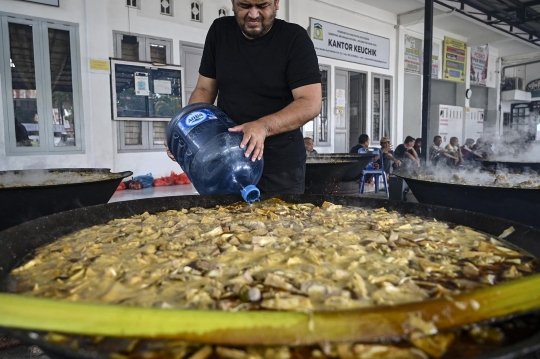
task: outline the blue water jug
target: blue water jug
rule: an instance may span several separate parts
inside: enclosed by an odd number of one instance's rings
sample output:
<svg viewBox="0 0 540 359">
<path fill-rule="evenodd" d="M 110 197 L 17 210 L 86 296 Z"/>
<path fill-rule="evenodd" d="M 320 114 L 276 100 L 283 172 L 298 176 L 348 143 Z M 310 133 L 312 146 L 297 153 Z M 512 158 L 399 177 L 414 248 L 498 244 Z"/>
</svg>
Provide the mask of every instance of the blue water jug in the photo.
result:
<svg viewBox="0 0 540 359">
<path fill-rule="evenodd" d="M 198 192 L 202 194 L 227 194 L 240 193 L 245 201 L 249 203 L 259 200 L 260 192 L 256 185 L 260 179 L 264 165 L 263 159 L 254 162 L 244 154 L 245 150 L 239 147 L 244 134 L 228 132 L 228 129 L 237 125 L 224 112 L 214 105 L 203 103 L 195 103 L 185 107 L 172 118 L 167 127 L 166 136 L 169 149 Z"/>
</svg>

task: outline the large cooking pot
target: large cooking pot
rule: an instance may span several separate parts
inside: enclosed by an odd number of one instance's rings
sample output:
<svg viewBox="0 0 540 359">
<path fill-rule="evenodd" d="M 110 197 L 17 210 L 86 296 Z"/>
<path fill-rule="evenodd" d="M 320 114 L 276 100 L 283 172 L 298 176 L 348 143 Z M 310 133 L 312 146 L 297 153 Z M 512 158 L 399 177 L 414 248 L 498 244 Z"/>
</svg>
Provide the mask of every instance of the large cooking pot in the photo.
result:
<svg viewBox="0 0 540 359">
<path fill-rule="evenodd" d="M 331 154 L 320 154 L 313 158 L 326 158 L 337 159 L 354 160 L 358 161 L 356 165 L 351 166 L 341 180 L 343 182 L 354 181 L 358 181 L 362 176 L 364 170 L 371 160 L 376 155 L 372 154 L 336 153 Z"/>
<path fill-rule="evenodd" d="M 373 155 L 359 157 L 355 156 L 344 157 L 336 156 L 338 157 L 322 156 L 308 157 L 306 161 L 305 190 L 305 194 L 324 194 L 328 195 L 337 194 L 340 188 L 340 183 L 347 177 L 356 176 L 361 166 L 363 165 L 362 171 Z"/>
<path fill-rule="evenodd" d="M 0 230 L 5 229 L 30 220 L 55 213 L 82 207 L 107 203 L 114 193 L 122 179 L 133 174 L 129 171 L 111 174 L 110 169 L 96 168 L 78 168 L 76 169 L 19 170 L 0 172 Z"/>
<path fill-rule="evenodd" d="M 114 203 L 82 208 L 37 219 L 6 230 L 0 233 L 0 289 L 5 290 L 7 275 L 16 265 L 20 264 L 23 258 L 39 246 L 49 243 L 66 234 L 94 225 L 106 223 L 110 220 L 148 212 L 153 213 L 166 210 L 195 207 L 212 207 L 216 205 L 226 205 L 242 200 L 238 195 L 224 195 L 222 196 L 185 196 L 156 198 Z M 419 215 L 466 226 L 497 236 L 511 225 L 516 230 L 505 239 L 509 242 L 527 251 L 536 257 L 540 257 L 540 231 L 514 222 L 498 220 L 482 214 L 436 206 L 414 203 L 397 202 L 370 198 L 360 198 L 312 195 L 281 195 L 281 199 L 294 203 L 312 203 L 320 206 L 325 200 L 337 204 L 370 208 L 385 207 L 390 210 L 395 210 L 403 214 Z M 517 358 L 540 349 L 540 327 L 537 332 L 528 338 L 520 338 L 517 342 L 495 351 L 486 352 L 474 359 Z M 99 354 L 86 352 L 51 344 L 47 342 L 41 342 L 28 332 L 19 330 L 7 330 L 8 333 L 29 343 L 38 345 L 54 358 L 100 358 Z"/>
<path fill-rule="evenodd" d="M 540 172 L 540 162 L 518 161 L 514 161 L 491 159 L 485 159 L 483 160 L 479 160 L 483 167 L 491 171 L 502 170 L 507 170 L 513 173 L 521 173 L 528 169 L 533 171 Z"/>
<path fill-rule="evenodd" d="M 477 212 L 518 222 L 534 227 L 539 228 L 538 213 L 540 213 L 540 189 L 511 188 L 475 185 L 454 184 L 417 179 L 404 172 L 397 172 L 396 176 L 404 179 L 418 202 Z"/>
</svg>

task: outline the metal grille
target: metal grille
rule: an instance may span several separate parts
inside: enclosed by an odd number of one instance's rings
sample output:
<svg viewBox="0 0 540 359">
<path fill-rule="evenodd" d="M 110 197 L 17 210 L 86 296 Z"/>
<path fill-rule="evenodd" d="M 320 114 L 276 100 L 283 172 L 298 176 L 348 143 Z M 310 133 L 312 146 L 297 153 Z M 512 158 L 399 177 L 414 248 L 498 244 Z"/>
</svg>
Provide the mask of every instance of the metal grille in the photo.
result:
<svg viewBox="0 0 540 359">
<path fill-rule="evenodd" d="M 163 121 L 154 121 L 153 123 L 152 121 L 153 135 L 153 144 L 156 145 L 162 145 L 165 143 L 166 139 L 166 130 L 168 123 L 169 122 Z"/>
<path fill-rule="evenodd" d="M 132 145 L 142 145 L 142 122 L 138 121 L 127 121 L 124 123 L 125 139 L 125 143 L 127 146 Z"/>
<path fill-rule="evenodd" d="M 168 15 L 172 15 L 172 5 L 170 0 L 161 0 L 161 14 Z"/>
<path fill-rule="evenodd" d="M 191 20 L 194 21 L 198 22 L 202 22 L 201 12 L 202 4 L 196 1 L 195 1 L 191 3 Z"/>
</svg>

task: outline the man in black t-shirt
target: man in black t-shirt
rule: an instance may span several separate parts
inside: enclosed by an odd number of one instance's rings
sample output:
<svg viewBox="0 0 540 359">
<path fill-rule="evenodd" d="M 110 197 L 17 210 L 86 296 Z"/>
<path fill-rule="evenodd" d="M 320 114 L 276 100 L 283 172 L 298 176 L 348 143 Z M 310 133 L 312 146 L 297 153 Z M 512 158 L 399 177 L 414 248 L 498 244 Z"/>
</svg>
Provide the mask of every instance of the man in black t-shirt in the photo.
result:
<svg viewBox="0 0 540 359">
<path fill-rule="evenodd" d="M 262 158 L 264 150 L 265 167 L 258 188 L 265 193 L 304 193 L 305 165 L 306 153 L 301 132 L 299 128 L 320 113 L 322 92 L 318 61 L 313 44 L 304 28 L 275 18 L 279 5 L 279 0 L 232 0 L 234 16 L 218 18 L 214 21 L 207 34 L 196 87 L 188 103 L 213 103 L 219 93 L 217 104 L 238 126 L 231 128 L 230 132 L 244 132 L 241 148 L 246 148 L 245 155 L 254 161 Z"/>
</svg>

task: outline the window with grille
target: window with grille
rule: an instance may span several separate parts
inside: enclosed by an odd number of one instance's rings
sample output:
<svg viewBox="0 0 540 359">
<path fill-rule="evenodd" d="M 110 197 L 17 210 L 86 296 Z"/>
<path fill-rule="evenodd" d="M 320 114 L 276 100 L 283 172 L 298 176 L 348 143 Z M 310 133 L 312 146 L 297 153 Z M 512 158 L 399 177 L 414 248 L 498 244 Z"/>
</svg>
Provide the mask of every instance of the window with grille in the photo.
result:
<svg viewBox="0 0 540 359">
<path fill-rule="evenodd" d="M 161 14 L 166 15 L 171 15 L 172 17 L 172 0 L 161 0 L 160 6 L 161 10 Z"/>
<path fill-rule="evenodd" d="M 0 114 L 5 119 L 3 137 L 7 154 L 47 154 L 62 152 L 79 153 L 83 151 L 82 141 L 83 133 L 81 103 L 80 55 L 77 44 L 79 40 L 78 25 L 26 17 L 22 18 L 14 16 L 0 15 L 0 32 L 3 36 L 0 40 L 0 53 L 3 53 L 0 69 L 0 87 L 4 96 L 4 106 L 0 106 Z"/>
<path fill-rule="evenodd" d="M 202 22 L 202 3 L 200 3 L 197 1 L 193 1 L 191 4 L 191 20 L 197 22 Z"/>
<path fill-rule="evenodd" d="M 116 32 L 114 33 L 115 45 L 115 57 L 130 61 L 148 61 L 156 63 L 169 64 L 172 62 L 172 40 L 135 35 L 124 34 Z M 164 144 L 166 140 L 165 133 L 168 121 L 118 121 L 118 136 L 119 146 L 118 148 L 120 152 L 133 151 L 140 151 L 165 150 Z M 168 1 L 172 6 L 172 0 Z"/>
<path fill-rule="evenodd" d="M 224 8 L 220 8 L 218 13 L 218 17 L 223 17 L 227 16 L 227 10 Z"/>
<path fill-rule="evenodd" d="M 139 8 L 140 2 L 142 0 L 126 0 L 126 6 L 133 8 Z"/>
</svg>

